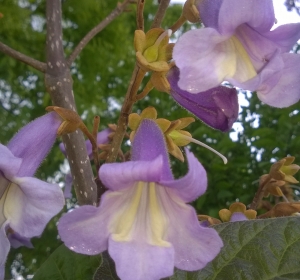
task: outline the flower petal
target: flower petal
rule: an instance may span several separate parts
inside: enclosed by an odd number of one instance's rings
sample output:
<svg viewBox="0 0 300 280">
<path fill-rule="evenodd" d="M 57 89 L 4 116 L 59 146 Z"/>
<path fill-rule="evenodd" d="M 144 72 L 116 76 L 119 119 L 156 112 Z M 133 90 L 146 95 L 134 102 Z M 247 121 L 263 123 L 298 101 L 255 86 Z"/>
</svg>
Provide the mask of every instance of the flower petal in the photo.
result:
<svg viewBox="0 0 300 280">
<path fill-rule="evenodd" d="M 132 155 L 131 157 L 132 161 L 149 161 L 155 159 L 159 156 L 167 157 L 167 150 L 162 131 L 161 130 L 154 120 L 148 119 L 143 119 L 140 124 L 136 132 L 132 146 Z"/>
<path fill-rule="evenodd" d="M 176 65 L 180 70 L 180 78 L 178 83 L 178 87 L 191 93 L 197 93 L 205 91 L 217 86 L 223 81 L 226 76 L 233 76 L 236 70 L 236 56 L 234 50 L 227 37 L 221 36 L 215 29 L 209 28 L 203 28 L 205 29 L 192 30 L 182 35 L 175 45 L 173 55 Z"/>
<path fill-rule="evenodd" d="M 183 177 L 176 180 L 164 181 L 158 182 L 163 186 L 168 187 L 172 189 L 171 191 L 175 193 L 185 202 L 190 202 L 196 199 L 206 191 L 207 185 L 207 178 L 205 170 L 201 164 L 194 155 L 185 148 L 187 160 L 188 158 L 189 169 L 188 173 Z"/>
<path fill-rule="evenodd" d="M 289 24 L 281 25 L 274 30 L 270 32 L 268 32 L 262 35 L 264 36 L 275 43 L 276 44 L 281 48 L 281 52 L 289 52 L 295 44 L 296 44 L 300 37 L 300 23 L 293 23 Z"/>
<path fill-rule="evenodd" d="M 57 130 L 61 123 L 60 117 L 54 112 L 51 112 L 41 117 L 36 119 L 22 128 L 12 139 L 7 146 L 14 156 L 22 158 L 22 164 L 17 175 L 19 177 L 32 176 L 53 145 L 57 135 L 56 134 Z"/>
<path fill-rule="evenodd" d="M 300 58 L 299 54 L 284 53 L 286 54 L 282 54 L 282 59 L 284 63 L 284 67 L 279 76 L 270 76 L 270 78 L 264 80 L 258 89 L 257 92 L 259 99 L 268 105 L 280 108 L 287 107 L 292 105 L 299 101 L 300 97 L 300 81 L 299 77 L 300 63 Z"/>
<path fill-rule="evenodd" d="M 138 241 L 124 242 L 117 242 L 109 238 L 109 247 L 108 251 L 110 255 L 116 263 L 116 270 L 119 277 L 123 280 L 146 280 L 159 279 L 173 275 L 174 263 L 174 251 L 173 247 L 163 247 L 155 246 L 144 243 L 139 243 Z"/>
<path fill-rule="evenodd" d="M 159 155 L 162 159 L 161 172 L 161 179 L 172 179 L 173 177 L 170 167 L 168 154 L 165 139 L 162 131 L 159 127 L 154 120 L 148 119 L 143 119 L 135 135 L 134 140 L 132 145 L 131 158 L 132 161 L 148 161 L 156 159 Z M 158 180 L 149 180 L 155 182 Z"/>
<path fill-rule="evenodd" d="M 16 233 L 8 233 L 7 236 L 8 240 L 9 238 L 10 244 L 13 248 L 19 248 L 21 246 L 25 246 L 29 248 L 33 248 L 33 246 L 29 238 L 22 237 L 22 236 L 15 232 Z"/>
<path fill-rule="evenodd" d="M 199 2 L 198 8 L 200 12 L 200 16 L 204 23 L 208 27 L 213 27 L 217 29 L 221 34 L 232 34 L 237 27 L 245 23 L 252 27 L 260 32 L 264 32 L 269 31 L 275 22 L 275 18 L 273 5 L 272 1 L 268 0 L 239 0 L 237 3 L 236 0 L 227 0 L 219 1 L 203 0 Z M 210 16 L 214 19 L 209 19 Z"/>
<path fill-rule="evenodd" d="M 167 237 L 166 239 L 173 245 L 175 252 L 175 265 L 177 268 L 190 271 L 202 269 L 204 267 L 217 256 L 223 246 L 223 243 L 217 232 L 214 229 L 201 226 L 198 220 L 194 209 L 190 206 L 185 204 L 176 196 L 172 195 L 171 191 L 168 191 L 168 195 L 163 195 L 162 189 L 160 193 L 160 198 L 167 214 L 169 221 Z"/>
<path fill-rule="evenodd" d="M 14 156 L 10 150 L 5 146 L 1 144 L 0 145 L 0 155 L 1 153 L 0 162 L 0 170 L 4 176 L 8 179 L 16 175 L 21 165 L 22 161 L 22 159 Z M 0 191 L 0 197 L 2 196 Z M 2 185 L 1 183 L 0 186 Z"/>
<path fill-rule="evenodd" d="M 132 201 L 132 197 L 134 196 L 135 188 L 134 187 L 126 190 L 115 192 L 108 191 L 101 197 L 101 201 L 99 207 L 90 206 L 88 205 L 82 206 L 64 215 L 59 221 L 58 226 L 59 233 L 66 246 L 72 250 L 79 253 L 91 255 L 98 254 L 108 249 L 108 238 L 113 228 L 112 224 L 118 216 L 122 216 L 130 206 Z M 125 221 L 127 217 L 123 217 L 122 221 Z"/>
<path fill-rule="evenodd" d="M 107 209 L 98 208 L 93 206 L 88 205 L 84 205 L 62 216 L 63 217 L 59 220 L 58 227 L 59 234 L 62 240 L 68 248 L 78 253 L 90 255 L 95 255 L 107 250 L 107 241 L 108 237 L 107 222 L 108 217 L 106 217 L 107 213 Z M 115 205 L 107 205 L 110 209 L 115 207 Z M 102 199 L 106 196 L 103 194 Z M 101 210 L 105 212 L 101 213 Z"/>
<path fill-rule="evenodd" d="M 250 58 L 253 65 L 257 71 L 263 68 L 268 62 L 272 56 L 273 56 L 277 49 L 281 47 L 271 40 L 266 37 L 266 35 L 272 33 L 270 32 L 263 34 L 261 34 L 256 31 L 247 25 L 243 25 L 235 31 L 235 35 L 242 44 Z"/>
<path fill-rule="evenodd" d="M 239 212 L 236 212 L 232 213 L 230 220 L 230 222 L 245 221 L 249 219 L 244 215 L 246 214 Z"/>
<path fill-rule="evenodd" d="M 192 113 L 206 124 L 214 128 L 224 132 L 230 130 L 233 124 L 236 120 L 238 116 L 238 112 L 239 108 L 238 104 L 237 91 L 234 89 L 221 86 L 214 88 L 204 92 L 200 92 L 196 94 L 192 94 L 186 91 L 182 90 L 178 87 L 179 71 L 178 67 L 173 67 L 168 74 L 168 80 L 171 86 L 171 95 L 175 100 L 180 105 Z"/>
<path fill-rule="evenodd" d="M 118 163 L 103 164 L 100 168 L 99 172 L 99 176 L 104 185 L 108 188 L 112 190 L 120 190 L 132 186 L 135 182 L 140 181 L 153 182 L 157 182 L 161 179 L 163 162 L 162 156 L 158 156 L 155 160 L 149 161 L 132 161 L 128 162 Z"/>
<path fill-rule="evenodd" d="M 282 74 L 282 70 L 284 66 L 284 63 L 279 49 L 276 50 L 276 51 L 265 65 L 256 76 L 249 80 L 244 82 L 240 82 L 232 78 L 229 78 L 228 81 L 232 84 L 238 87 L 253 91 L 257 90 L 258 89 L 263 85 L 265 89 L 265 90 L 270 90 L 276 85 Z M 268 81 L 268 83 L 265 82 Z"/>
<path fill-rule="evenodd" d="M 10 243 L 6 235 L 6 229 L 7 223 L 5 223 L 1 225 L 0 232 L 0 271 L 0 279 L 4 279 L 5 267 L 4 269 L 5 265 L 6 259 L 10 249 Z"/>
<path fill-rule="evenodd" d="M 60 211 L 64 204 L 64 199 L 62 191 L 58 185 L 50 184 L 35 178 L 22 177 L 24 178 L 15 178 L 13 182 L 9 187 L 4 206 L 4 214 L 8 221 L 11 228 L 21 236 L 29 238 L 35 236 L 39 236 L 50 219 Z"/>
</svg>

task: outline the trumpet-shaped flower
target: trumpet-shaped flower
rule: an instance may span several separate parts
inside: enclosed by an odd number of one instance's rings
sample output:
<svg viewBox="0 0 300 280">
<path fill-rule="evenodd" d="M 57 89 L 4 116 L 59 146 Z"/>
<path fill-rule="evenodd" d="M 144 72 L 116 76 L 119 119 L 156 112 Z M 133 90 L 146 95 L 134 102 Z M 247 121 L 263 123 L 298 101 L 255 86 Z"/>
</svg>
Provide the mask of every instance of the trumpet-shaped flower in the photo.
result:
<svg viewBox="0 0 300 280">
<path fill-rule="evenodd" d="M 224 132 L 229 131 L 236 120 L 238 116 L 238 112 L 239 108 L 238 103 L 237 93 L 236 89 L 222 86 L 216 87 L 203 92 L 192 94 L 185 90 L 182 90 L 178 85 L 180 73 L 178 67 L 173 67 L 168 73 L 168 80 L 170 84 L 170 93 L 177 103 L 189 111 L 206 124 L 214 128 Z"/>
<path fill-rule="evenodd" d="M 178 84 L 180 88 L 191 93 L 196 93 L 206 91 L 219 85 L 225 80 L 240 88 L 257 92 L 259 98 L 267 104 L 277 107 L 287 107 L 297 102 L 300 97 L 300 81 L 299 77 L 300 63 L 300 56 L 289 52 L 300 37 L 300 23 L 283 25 L 270 32 L 275 20 L 272 0 L 242 0 L 238 1 L 232 0 L 200 0 L 197 5 L 203 22 L 206 27 L 198 30 L 192 30 L 186 33 L 179 39 L 174 48 L 173 57 L 180 70 L 180 78 Z"/>
<path fill-rule="evenodd" d="M 168 155 L 163 133 L 155 122 L 150 119 L 144 119 L 139 126 L 132 145 L 132 162 L 105 164 L 101 166 L 99 173 L 101 180 L 109 190 L 102 196 L 99 207 L 89 206 L 82 206 L 63 216 L 59 222 L 58 227 L 61 238 L 70 249 L 80 253 L 92 255 L 97 254 L 107 250 L 115 262 L 118 276 L 123 280 L 143 279 L 160 279 L 172 275 L 174 267 L 185 270 L 195 270 L 202 269 L 209 262 L 215 258 L 223 244 L 215 229 L 202 227 L 199 223 L 194 209 L 185 203 L 192 201 L 205 192 L 207 183 L 207 179 L 205 170 L 192 153 L 186 150 L 189 166 L 189 171 L 186 176 L 178 180 L 174 180 L 168 161 Z"/>
<path fill-rule="evenodd" d="M 4 264 L 10 248 L 10 239 L 13 246 L 25 245 L 30 246 L 29 238 L 40 235 L 49 220 L 61 210 L 64 204 L 64 198 L 60 186 L 47 183 L 32 177 L 38 167 L 52 146 L 56 138 L 56 133 L 61 123 L 59 117 L 53 112 L 37 119 L 27 125 L 17 133 L 7 146 L 0 144 L 0 248 L 0 279 L 4 279 Z"/>
</svg>

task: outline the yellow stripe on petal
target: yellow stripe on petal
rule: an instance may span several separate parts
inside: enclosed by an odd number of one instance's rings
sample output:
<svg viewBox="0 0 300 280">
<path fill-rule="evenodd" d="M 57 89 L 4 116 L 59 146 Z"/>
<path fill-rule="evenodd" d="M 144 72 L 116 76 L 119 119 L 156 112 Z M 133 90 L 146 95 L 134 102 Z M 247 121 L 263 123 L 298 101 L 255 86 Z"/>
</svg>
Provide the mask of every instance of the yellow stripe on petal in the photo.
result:
<svg viewBox="0 0 300 280">
<path fill-rule="evenodd" d="M 153 182 L 152 181 L 149 185 L 149 206 L 150 216 L 151 232 L 150 239 L 153 245 L 165 247 L 170 247 L 171 245 L 170 243 L 162 239 L 165 237 L 167 228 L 167 219 L 168 219 L 164 214 L 164 212 L 162 208 L 159 203 L 157 196 L 156 188 L 161 186 L 155 186 L 157 185 Z"/>
<path fill-rule="evenodd" d="M 116 226 L 115 227 L 114 232 L 116 233 L 112 234 L 112 238 L 116 241 L 128 241 L 131 239 L 131 235 L 134 224 L 136 220 L 138 208 L 139 208 L 141 197 L 145 183 L 143 182 L 139 182 L 133 195 L 133 197 L 128 206 L 124 211 L 118 218 L 113 221 L 113 223 L 112 227 Z"/>
<path fill-rule="evenodd" d="M 247 52 L 244 47 L 240 41 L 236 36 L 232 36 L 230 39 L 234 47 L 236 55 L 236 61 L 237 65 L 236 66 L 236 72 L 234 76 L 234 78 L 238 80 L 240 82 L 244 82 L 252 78 L 257 75 L 256 71 L 253 65 Z"/>
<path fill-rule="evenodd" d="M 246 50 L 239 39 L 235 36 L 233 36 L 225 41 L 217 45 L 215 51 L 218 51 L 217 67 L 216 71 L 219 82 L 225 80 L 229 78 L 233 78 L 242 83 L 256 76 L 257 73 Z"/>
</svg>

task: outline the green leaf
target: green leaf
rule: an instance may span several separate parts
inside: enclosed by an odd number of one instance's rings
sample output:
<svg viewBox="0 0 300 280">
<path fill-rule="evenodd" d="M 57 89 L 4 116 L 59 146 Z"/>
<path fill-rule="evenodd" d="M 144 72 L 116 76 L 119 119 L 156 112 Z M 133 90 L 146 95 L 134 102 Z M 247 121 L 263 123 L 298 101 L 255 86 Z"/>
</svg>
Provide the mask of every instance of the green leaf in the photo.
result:
<svg viewBox="0 0 300 280">
<path fill-rule="evenodd" d="M 224 246 L 218 256 L 202 270 L 197 272 L 185 272 L 177 270 L 174 275 L 170 279 L 175 280 L 210 279 L 224 280 L 231 279 L 240 280 L 253 279 L 266 280 L 273 279 L 280 280 L 295 279 L 300 279 L 300 263 L 299 259 L 300 245 L 300 221 L 299 217 L 290 217 L 288 218 L 279 218 L 228 223 L 215 226 L 215 228 L 220 234 L 224 242 Z"/>
<path fill-rule="evenodd" d="M 43 264 L 34 276 L 33 280 L 71 280 L 92 279 L 95 272 L 101 261 L 101 255 L 93 256 L 89 256 L 76 253 L 70 250 L 63 245 L 60 245 L 53 253 Z"/>
<path fill-rule="evenodd" d="M 111 257 L 109 255 L 107 251 L 106 251 L 101 254 L 102 258 L 102 262 L 96 271 L 94 275 L 93 280 L 120 280 L 116 273 L 115 264 Z"/>
</svg>

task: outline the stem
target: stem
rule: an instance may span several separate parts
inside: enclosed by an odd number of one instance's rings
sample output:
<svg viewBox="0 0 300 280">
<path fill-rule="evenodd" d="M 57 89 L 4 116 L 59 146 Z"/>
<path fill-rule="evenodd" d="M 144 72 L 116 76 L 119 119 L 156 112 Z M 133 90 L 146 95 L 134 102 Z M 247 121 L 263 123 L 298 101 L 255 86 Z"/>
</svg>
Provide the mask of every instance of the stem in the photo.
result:
<svg viewBox="0 0 300 280">
<path fill-rule="evenodd" d="M 261 201 L 262 201 L 265 189 L 265 187 L 270 180 L 272 179 L 270 175 L 268 175 L 265 179 L 260 185 L 255 195 L 251 204 L 250 203 L 249 209 L 251 209 L 256 210 Z"/>
<path fill-rule="evenodd" d="M 145 71 L 141 69 L 138 65 L 136 65 L 132 75 L 128 89 L 126 94 L 124 103 L 123 103 L 119 119 L 118 118 L 117 128 L 111 145 L 111 149 L 106 160 L 107 164 L 108 163 L 116 161 L 126 130 L 127 129 L 128 117 L 131 112 L 138 89 L 146 73 Z"/>
<path fill-rule="evenodd" d="M 47 0 L 46 5 L 46 21 L 47 25 L 46 44 L 46 63 L 45 84 L 46 88 L 50 95 L 53 103 L 56 106 L 74 110 L 76 112 L 74 97 L 72 89 L 72 79 L 68 65 L 64 56 L 64 52 L 62 42 L 62 28 L 61 23 L 62 19 L 61 10 L 61 0 Z M 69 162 L 74 184 L 74 186 L 78 202 L 80 205 L 89 204 L 97 205 L 97 187 L 94 181 L 94 176 L 86 149 L 85 140 L 80 130 L 62 137 L 65 145 L 67 157 Z"/>
<path fill-rule="evenodd" d="M 79 54 L 88 43 L 93 38 L 100 32 L 110 23 L 125 10 L 127 6 L 127 5 L 132 2 L 129 0 L 125 0 L 122 4 L 118 4 L 116 8 L 103 20 L 96 26 L 85 35 L 84 37 L 75 48 L 67 60 L 68 65 L 69 67 Z"/>
<path fill-rule="evenodd" d="M 46 69 L 46 64 L 47 63 L 41 62 L 23 54 L 13 49 L 1 42 L 0 43 L 0 51 L 9 56 L 26 64 L 34 68 L 39 71 L 44 73 Z"/>
<path fill-rule="evenodd" d="M 184 17 L 186 16 L 181 15 L 179 19 L 168 29 L 171 29 L 172 31 L 172 33 L 174 33 L 188 20 Z"/>
<path fill-rule="evenodd" d="M 151 81 L 148 81 L 148 82 L 142 92 L 135 96 L 135 102 L 140 100 L 144 98 L 153 88 L 154 87 Z"/>
<path fill-rule="evenodd" d="M 145 31 L 144 30 L 144 19 L 143 14 L 145 2 L 145 0 L 138 0 L 137 7 L 137 29 Z"/>
<path fill-rule="evenodd" d="M 171 0 L 161 0 L 156 14 L 150 29 L 160 27 L 162 21 L 165 15 L 165 13 L 169 5 L 170 1 Z"/>
</svg>

